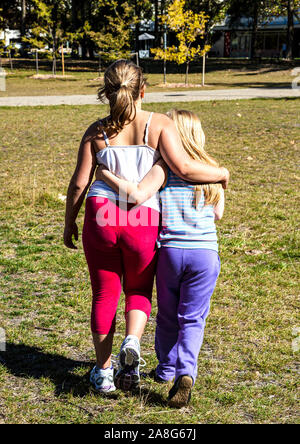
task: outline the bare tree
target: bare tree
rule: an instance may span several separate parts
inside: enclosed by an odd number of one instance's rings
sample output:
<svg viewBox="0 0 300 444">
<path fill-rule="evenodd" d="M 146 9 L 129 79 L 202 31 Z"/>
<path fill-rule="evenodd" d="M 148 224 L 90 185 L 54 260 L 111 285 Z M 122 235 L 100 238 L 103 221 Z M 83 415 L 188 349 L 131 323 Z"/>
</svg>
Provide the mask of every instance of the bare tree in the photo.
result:
<svg viewBox="0 0 300 444">
<path fill-rule="evenodd" d="M 27 0 L 21 0 L 21 32 L 22 38 L 25 34 L 26 30 L 25 21 L 26 23 L 27 7 Z"/>
</svg>

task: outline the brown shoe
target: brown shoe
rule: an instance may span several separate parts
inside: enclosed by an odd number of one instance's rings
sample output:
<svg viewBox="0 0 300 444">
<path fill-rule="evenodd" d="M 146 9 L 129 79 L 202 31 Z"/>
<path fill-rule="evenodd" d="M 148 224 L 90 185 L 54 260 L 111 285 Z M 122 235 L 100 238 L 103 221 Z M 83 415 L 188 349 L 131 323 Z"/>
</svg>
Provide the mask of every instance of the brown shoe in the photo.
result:
<svg viewBox="0 0 300 444">
<path fill-rule="evenodd" d="M 191 393 L 193 385 L 193 378 L 188 375 L 183 375 L 178 378 L 169 393 L 168 404 L 170 407 L 179 408 L 186 406 L 190 401 L 191 397 Z"/>
</svg>

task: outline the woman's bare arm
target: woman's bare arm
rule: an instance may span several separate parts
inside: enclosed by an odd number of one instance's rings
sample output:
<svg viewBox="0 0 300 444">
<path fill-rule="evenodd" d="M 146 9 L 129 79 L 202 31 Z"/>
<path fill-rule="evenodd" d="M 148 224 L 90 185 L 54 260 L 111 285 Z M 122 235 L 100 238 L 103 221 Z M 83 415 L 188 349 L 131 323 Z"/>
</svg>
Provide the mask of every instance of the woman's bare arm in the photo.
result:
<svg viewBox="0 0 300 444">
<path fill-rule="evenodd" d="M 173 172 L 184 180 L 196 183 L 222 183 L 223 188 L 226 189 L 229 181 L 229 171 L 225 168 L 219 168 L 201 163 L 201 162 L 191 159 L 184 149 L 176 128 L 175 123 L 167 117 L 160 135 L 159 146 L 161 154 L 168 166 Z"/>
<path fill-rule="evenodd" d="M 129 182 L 116 176 L 104 167 L 99 167 L 96 174 L 97 180 L 104 180 L 113 190 L 122 195 L 130 202 L 139 205 L 141 205 L 157 192 L 158 192 L 165 181 L 167 173 L 167 167 L 164 161 L 161 158 L 152 168 L 140 183 Z"/>
<path fill-rule="evenodd" d="M 76 223 L 76 219 L 83 202 L 84 198 L 93 178 L 96 165 L 96 161 L 91 134 L 92 126 L 84 136 L 81 143 L 78 154 L 77 166 L 69 184 L 67 196 L 65 218 L 64 242 L 65 246 L 72 249 L 76 249 L 72 239 L 74 235 L 76 241 L 78 238 L 78 229 Z"/>
<path fill-rule="evenodd" d="M 225 199 L 224 190 L 222 190 L 221 197 L 218 203 L 214 208 L 215 217 L 215 221 L 218 221 L 222 219 L 224 213 L 225 205 Z"/>
</svg>

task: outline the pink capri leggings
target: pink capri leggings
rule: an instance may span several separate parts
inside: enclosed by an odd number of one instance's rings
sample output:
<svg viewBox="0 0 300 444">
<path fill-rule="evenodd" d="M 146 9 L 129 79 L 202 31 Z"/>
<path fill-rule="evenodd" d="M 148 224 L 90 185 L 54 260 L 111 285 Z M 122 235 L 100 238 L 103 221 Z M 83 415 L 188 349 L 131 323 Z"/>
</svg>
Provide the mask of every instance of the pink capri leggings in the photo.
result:
<svg viewBox="0 0 300 444">
<path fill-rule="evenodd" d="M 123 278 L 123 287 L 126 300 L 125 315 L 132 310 L 139 310 L 144 312 L 149 319 L 151 308 L 151 303 L 154 277 L 156 269 L 156 243 L 159 226 L 159 213 L 147 207 L 121 208 L 121 206 L 105 198 L 99 197 L 89 197 L 86 201 L 86 208 L 84 225 L 82 237 L 85 254 L 89 269 L 93 295 L 93 299 L 91 319 L 91 328 L 93 333 L 102 334 L 107 334 L 115 331 L 116 313 L 122 289 L 121 279 Z"/>
</svg>

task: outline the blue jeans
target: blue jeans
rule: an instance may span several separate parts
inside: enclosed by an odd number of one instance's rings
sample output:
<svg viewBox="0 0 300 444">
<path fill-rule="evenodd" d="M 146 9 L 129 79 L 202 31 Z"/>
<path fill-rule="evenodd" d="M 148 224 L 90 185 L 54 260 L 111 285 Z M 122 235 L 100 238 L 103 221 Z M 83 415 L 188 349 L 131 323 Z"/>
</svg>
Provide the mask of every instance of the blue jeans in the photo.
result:
<svg viewBox="0 0 300 444">
<path fill-rule="evenodd" d="M 220 270 L 220 259 L 217 251 L 201 249 L 194 250 L 164 247 L 160 249 L 159 255 L 156 281 L 157 285 L 158 310 L 155 343 L 156 352 L 159 362 L 156 372 L 159 377 L 168 381 L 183 375 L 188 375 L 192 376 L 194 383 L 197 376 L 197 362 L 204 335 L 205 322 L 210 310 L 210 300 L 213 293 Z"/>
</svg>

